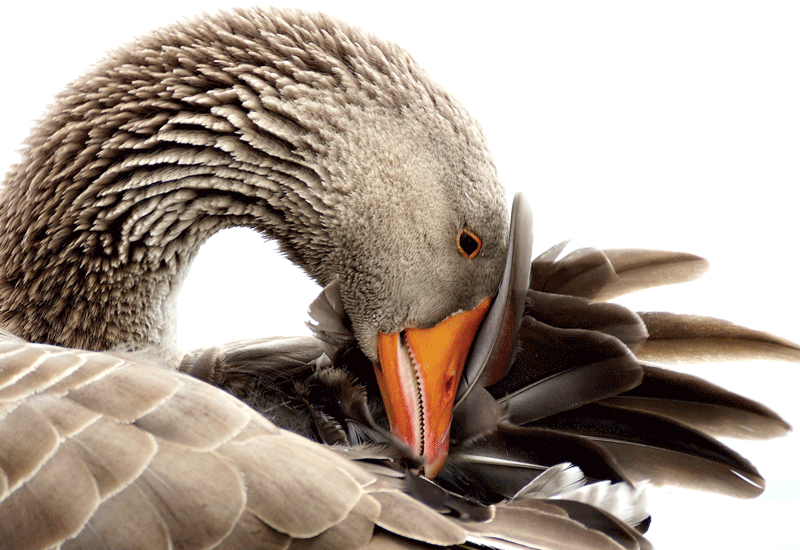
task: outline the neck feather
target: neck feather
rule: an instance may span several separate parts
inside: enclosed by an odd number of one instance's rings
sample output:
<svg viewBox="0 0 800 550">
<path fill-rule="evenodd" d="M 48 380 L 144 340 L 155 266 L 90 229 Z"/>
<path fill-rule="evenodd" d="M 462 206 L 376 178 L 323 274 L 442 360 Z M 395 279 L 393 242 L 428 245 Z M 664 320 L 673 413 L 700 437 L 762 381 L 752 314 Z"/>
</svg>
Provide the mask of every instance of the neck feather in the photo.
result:
<svg viewBox="0 0 800 550">
<path fill-rule="evenodd" d="M 422 150 L 411 158 L 448 157 L 431 152 L 441 140 L 430 135 L 431 127 L 455 141 L 450 146 L 472 162 L 488 167 L 482 134 L 458 105 L 421 71 L 406 52 L 325 17 L 292 12 L 251 10 L 183 23 L 145 37 L 112 55 L 61 93 L 46 119 L 32 133 L 21 163 L 8 174 L 0 198 L 0 327 L 29 340 L 90 349 L 149 350 L 176 361 L 175 308 L 179 288 L 198 249 L 212 234 L 226 227 L 247 226 L 278 240 L 284 253 L 324 286 L 344 268 L 343 250 L 360 246 L 353 239 L 353 225 L 376 224 L 369 200 L 359 197 L 365 182 L 390 182 L 392 173 L 414 168 L 396 160 L 397 137 L 413 126 L 399 123 L 409 116 L 420 134 L 400 139 Z M 453 166 L 453 174 L 465 173 L 463 167 Z"/>
<path fill-rule="evenodd" d="M 355 81 L 351 57 L 359 53 L 348 39 L 332 45 L 330 35 L 319 28 L 331 23 L 288 13 L 241 13 L 164 30 L 120 51 L 62 93 L 46 119 L 32 134 L 22 161 L 6 178 L 0 215 L 0 325 L 28 340 L 92 349 L 153 348 L 175 358 L 175 306 L 178 289 L 200 245 L 221 228 L 246 225 L 280 241 L 284 252 L 323 284 L 329 281 L 326 258 L 330 253 L 324 220 L 347 190 L 334 186 L 319 157 L 330 156 L 329 146 L 340 131 L 341 109 L 365 92 Z M 317 44 L 303 52 L 298 48 L 316 40 Z"/>
</svg>

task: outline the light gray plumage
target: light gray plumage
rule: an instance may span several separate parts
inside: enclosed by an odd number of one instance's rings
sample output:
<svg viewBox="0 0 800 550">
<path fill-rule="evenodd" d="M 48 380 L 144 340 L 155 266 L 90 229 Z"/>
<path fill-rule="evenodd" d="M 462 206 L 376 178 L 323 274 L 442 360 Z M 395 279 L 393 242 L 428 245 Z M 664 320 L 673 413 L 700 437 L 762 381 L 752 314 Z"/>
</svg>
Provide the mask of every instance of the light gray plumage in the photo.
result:
<svg viewBox="0 0 800 550">
<path fill-rule="evenodd" d="M 496 522 L 478 523 L 447 518 L 404 494 L 393 484 L 351 460 L 346 447 L 337 452 L 275 427 L 252 409 L 215 388 L 186 375 L 108 354 L 28 344 L 7 334 L 0 341 L 2 419 L 0 423 L 0 455 L 5 475 L 0 486 L 0 548 L 18 550 L 30 548 L 287 548 L 419 547 L 423 545 L 496 544 L 508 537 L 525 547 L 556 549 L 585 548 L 616 550 L 622 548 L 612 539 L 573 520 L 557 508 L 535 500 L 515 507 L 499 507 Z"/>
<path fill-rule="evenodd" d="M 376 330 L 391 333 L 410 326 L 430 327 L 459 309 L 470 309 L 497 287 L 505 251 L 507 219 L 504 195 L 482 133 L 476 122 L 402 50 L 321 15 L 252 10 L 180 24 L 145 37 L 116 52 L 68 88 L 29 139 L 22 161 L 7 177 L 0 220 L 0 324 L 27 340 L 92 349 L 151 349 L 175 365 L 179 362 L 174 316 L 177 291 L 199 247 L 214 233 L 229 226 L 249 226 L 278 241 L 283 251 L 323 286 L 338 276 L 357 339 L 368 356 L 375 360 Z M 458 232 L 466 226 L 484 240 L 481 254 L 473 262 L 461 256 L 455 246 Z"/>
</svg>

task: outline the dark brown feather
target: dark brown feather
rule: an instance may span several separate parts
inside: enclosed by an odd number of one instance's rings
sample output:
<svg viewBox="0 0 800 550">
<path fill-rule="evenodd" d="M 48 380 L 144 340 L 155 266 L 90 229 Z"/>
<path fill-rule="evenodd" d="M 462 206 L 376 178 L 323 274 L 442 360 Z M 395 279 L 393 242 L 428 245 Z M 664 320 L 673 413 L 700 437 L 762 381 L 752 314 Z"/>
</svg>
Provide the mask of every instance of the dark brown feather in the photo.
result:
<svg viewBox="0 0 800 550">
<path fill-rule="evenodd" d="M 592 298 L 603 288 L 616 281 L 618 277 L 606 255 L 600 250 L 592 248 L 583 248 L 572 252 L 563 258 L 557 259 L 568 243 L 564 242 L 553 247 L 533 260 L 531 267 L 531 280 L 530 289 L 547 293 L 567 295 L 588 298 Z"/>
<path fill-rule="evenodd" d="M 634 350 L 649 337 L 645 324 L 640 316 L 621 305 L 603 302 L 593 302 L 583 298 L 528 290 L 525 315 L 551 326 L 564 329 L 582 329 L 602 332 L 618 339 Z"/>
<path fill-rule="evenodd" d="M 507 407 L 512 421 L 523 423 L 620 393 L 637 385 L 642 377 L 641 367 L 629 349 L 617 339 L 597 331 L 555 328 L 525 316 L 520 333 L 521 349 L 517 357 L 516 366 L 507 377 L 488 389 L 500 402 Z"/>
<path fill-rule="evenodd" d="M 637 482 L 647 480 L 657 485 L 671 484 L 693 488 L 718 491 L 740 497 L 755 497 L 763 491 L 764 481 L 753 465 L 734 451 L 702 433 L 660 416 L 618 408 L 610 405 L 592 404 L 551 416 L 536 423 L 537 426 L 574 434 L 594 442 L 612 454 L 626 476 Z"/>
<path fill-rule="evenodd" d="M 766 439 L 786 435 L 791 428 L 786 422 L 770 409 L 759 403 L 728 391 L 718 386 L 694 376 L 644 364 L 644 375 L 642 383 L 633 389 L 602 401 L 617 407 L 657 414 L 670 418 L 714 437 L 727 437 L 743 439 Z"/>
</svg>

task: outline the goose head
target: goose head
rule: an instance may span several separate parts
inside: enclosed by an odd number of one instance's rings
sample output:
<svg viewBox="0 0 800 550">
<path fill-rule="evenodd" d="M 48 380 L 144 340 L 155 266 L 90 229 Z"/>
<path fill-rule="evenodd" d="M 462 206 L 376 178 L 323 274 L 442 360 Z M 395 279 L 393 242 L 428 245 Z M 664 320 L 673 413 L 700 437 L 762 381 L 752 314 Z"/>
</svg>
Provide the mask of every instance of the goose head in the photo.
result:
<svg viewBox="0 0 800 550">
<path fill-rule="evenodd" d="M 364 123 L 353 134 L 340 136 L 339 151 L 347 150 L 329 170 L 336 185 L 348 185 L 353 189 L 340 199 L 327 242 L 335 244 L 332 256 L 320 267 L 327 275 L 316 277 L 323 286 L 335 277 L 339 279 L 342 301 L 360 347 L 375 365 L 375 371 L 394 434 L 426 459 L 425 473 L 432 475 L 442 467 L 447 453 L 452 406 L 470 345 L 497 288 L 505 260 L 508 226 L 504 195 L 476 126 L 464 111 L 457 118 L 437 113 L 433 106 L 412 105 L 390 113 L 360 113 L 351 118 Z"/>
<path fill-rule="evenodd" d="M 0 227 L 0 325 L 29 340 L 92 349 L 155 350 L 174 365 L 180 356 L 175 339 L 175 305 L 178 289 L 200 245 L 221 228 L 246 225 L 277 241 L 285 254 L 323 286 L 338 278 L 343 304 L 360 347 L 373 362 L 394 433 L 425 459 L 425 473 L 434 476 L 446 458 L 452 404 L 469 347 L 500 280 L 507 245 L 508 219 L 504 196 L 482 131 L 472 117 L 401 49 L 330 18 L 291 11 L 243 10 L 171 26 L 127 45 L 68 87 L 30 138 L 21 163 L 6 177 Z"/>
</svg>

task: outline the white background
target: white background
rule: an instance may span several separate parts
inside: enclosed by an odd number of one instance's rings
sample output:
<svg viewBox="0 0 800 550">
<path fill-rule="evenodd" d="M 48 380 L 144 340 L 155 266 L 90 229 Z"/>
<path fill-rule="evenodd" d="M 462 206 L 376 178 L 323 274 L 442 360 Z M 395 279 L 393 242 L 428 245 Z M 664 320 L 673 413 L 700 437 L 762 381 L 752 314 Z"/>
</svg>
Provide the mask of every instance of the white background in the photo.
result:
<svg viewBox="0 0 800 550">
<path fill-rule="evenodd" d="M 405 46 L 427 70 L 461 100 L 486 129 L 501 176 L 509 191 L 524 190 L 534 209 L 536 252 L 569 237 L 578 245 L 651 247 L 691 251 L 711 259 L 712 270 L 703 281 L 630 297 L 622 302 L 638 309 L 666 309 L 716 315 L 800 341 L 798 266 L 797 186 L 800 181 L 800 16 L 793 2 L 537 2 L 522 10 L 500 1 L 469 7 L 403 0 L 397 3 L 297 1 L 297 7 L 323 10 Z M 28 130 L 57 91 L 107 51 L 156 26 L 232 4 L 223 0 L 179 2 L 141 0 L 123 3 L 75 1 L 50 5 L 28 2 L 0 9 L 1 170 L 11 165 Z M 182 295 L 181 341 L 189 348 L 251 336 L 304 333 L 305 308 L 318 289 L 258 237 L 243 230 L 223 233 L 204 247 Z M 798 435 L 759 444 L 731 443 L 757 464 L 769 482 L 766 493 L 758 500 L 744 501 L 690 493 L 656 493 L 651 496 L 654 520 L 649 537 L 660 548 L 729 548 L 792 549 L 800 547 L 796 525 L 800 502 Z M 795 425 L 800 425 L 798 390 L 800 365 L 781 363 L 744 363 L 692 369 L 697 373 L 741 393 L 765 401 Z"/>
</svg>

